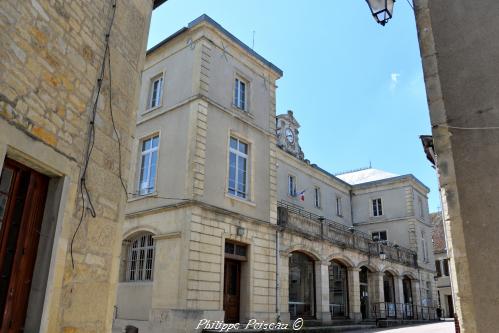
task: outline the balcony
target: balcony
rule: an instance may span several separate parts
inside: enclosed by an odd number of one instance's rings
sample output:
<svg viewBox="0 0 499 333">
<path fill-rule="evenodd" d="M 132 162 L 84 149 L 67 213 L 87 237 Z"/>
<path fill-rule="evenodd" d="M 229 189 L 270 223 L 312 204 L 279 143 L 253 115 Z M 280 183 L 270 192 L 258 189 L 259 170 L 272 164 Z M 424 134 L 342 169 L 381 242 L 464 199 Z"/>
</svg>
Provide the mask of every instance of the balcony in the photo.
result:
<svg viewBox="0 0 499 333">
<path fill-rule="evenodd" d="M 369 256 L 384 257 L 389 261 L 412 267 L 418 267 L 417 260 L 417 254 L 411 250 L 389 242 L 379 242 L 373 241 L 369 234 L 360 231 L 353 228 L 331 220 L 307 211 L 296 205 L 285 201 L 278 201 L 278 225 L 282 228 L 302 234 L 308 238 L 327 241 L 345 249 L 347 248 L 359 251 Z"/>
</svg>

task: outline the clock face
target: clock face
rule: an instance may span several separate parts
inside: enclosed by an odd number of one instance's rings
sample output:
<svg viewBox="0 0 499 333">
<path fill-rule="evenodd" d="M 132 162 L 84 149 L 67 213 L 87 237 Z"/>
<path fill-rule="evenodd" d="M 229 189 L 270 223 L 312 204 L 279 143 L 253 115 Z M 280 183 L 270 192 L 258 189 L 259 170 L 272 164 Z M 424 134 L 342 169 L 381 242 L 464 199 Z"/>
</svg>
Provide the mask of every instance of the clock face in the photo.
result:
<svg viewBox="0 0 499 333">
<path fill-rule="evenodd" d="M 289 128 L 286 128 L 285 133 L 286 138 L 289 143 L 294 143 L 294 135 L 293 131 Z"/>
</svg>

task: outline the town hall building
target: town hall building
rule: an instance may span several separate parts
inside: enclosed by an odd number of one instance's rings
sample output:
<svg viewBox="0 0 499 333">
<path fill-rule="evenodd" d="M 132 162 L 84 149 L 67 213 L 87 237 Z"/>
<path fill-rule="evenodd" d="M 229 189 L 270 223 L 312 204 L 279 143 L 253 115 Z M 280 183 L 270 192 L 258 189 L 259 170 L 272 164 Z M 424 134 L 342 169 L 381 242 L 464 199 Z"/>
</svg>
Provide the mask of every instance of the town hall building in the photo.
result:
<svg viewBox="0 0 499 333">
<path fill-rule="evenodd" d="M 136 119 L 137 125 L 129 188 L 133 192 L 126 209 L 114 326 L 119 329 L 131 324 L 143 332 L 193 332 L 201 318 L 242 323 L 254 318 L 268 322 L 289 322 L 296 318 L 329 323 L 337 319 L 358 321 L 377 318 L 429 319 L 435 316 L 436 294 L 430 220 L 427 200 L 428 188 L 412 175 L 397 175 L 371 168 L 334 175 L 307 160 L 299 142 L 299 123 L 291 111 L 276 116 L 276 81 L 284 74 L 280 69 L 247 46 L 209 17 L 204 14 L 148 51 L 142 77 L 142 85 Z"/>
</svg>

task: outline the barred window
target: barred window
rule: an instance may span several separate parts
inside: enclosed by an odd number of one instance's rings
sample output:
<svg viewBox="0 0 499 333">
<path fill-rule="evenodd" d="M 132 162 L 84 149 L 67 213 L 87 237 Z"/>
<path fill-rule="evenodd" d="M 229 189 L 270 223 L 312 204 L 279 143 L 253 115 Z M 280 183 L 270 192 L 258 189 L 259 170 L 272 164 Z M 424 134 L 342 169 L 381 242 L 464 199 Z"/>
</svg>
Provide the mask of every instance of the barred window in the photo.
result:
<svg viewBox="0 0 499 333">
<path fill-rule="evenodd" d="M 154 242 L 152 234 L 142 234 L 129 241 L 128 249 L 128 253 L 126 265 L 126 281 L 152 281 L 153 277 L 154 251 Z"/>
</svg>

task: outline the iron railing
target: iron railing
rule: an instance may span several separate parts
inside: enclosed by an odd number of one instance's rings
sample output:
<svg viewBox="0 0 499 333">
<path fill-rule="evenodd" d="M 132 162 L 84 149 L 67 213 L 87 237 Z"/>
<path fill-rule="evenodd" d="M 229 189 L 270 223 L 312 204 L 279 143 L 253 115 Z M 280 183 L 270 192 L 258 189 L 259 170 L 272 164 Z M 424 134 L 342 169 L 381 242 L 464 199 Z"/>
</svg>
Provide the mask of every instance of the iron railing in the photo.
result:
<svg viewBox="0 0 499 333">
<path fill-rule="evenodd" d="M 422 306 L 416 305 L 409 303 L 397 303 L 380 302 L 372 304 L 372 313 L 376 320 L 393 319 L 416 320 L 439 320 L 439 317 L 437 313 L 437 308 L 432 306 Z"/>
<path fill-rule="evenodd" d="M 373 241 L 370 235 L 356 229 L 307 211 L 294 204 L 283 201 L 278 201 L 278 223 L 281 227 L 301 233 L 309 237 L 329 241 L 340 247 L 354 249 L 370 256 L 374 256 L 383 257 L 387 260 L 409 266 L 413 267 L 417 267 L 417 254 L 413 251 L 404 247 L 385 241 Z"/>
</svg>

